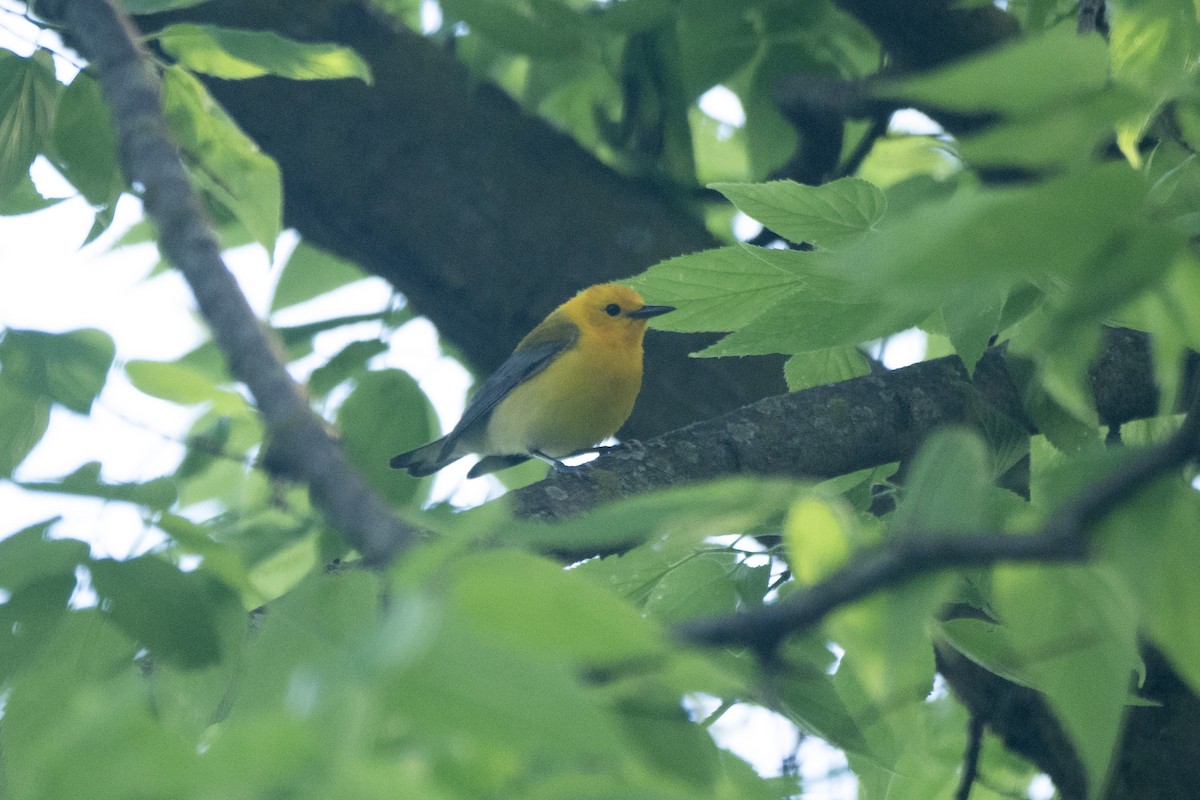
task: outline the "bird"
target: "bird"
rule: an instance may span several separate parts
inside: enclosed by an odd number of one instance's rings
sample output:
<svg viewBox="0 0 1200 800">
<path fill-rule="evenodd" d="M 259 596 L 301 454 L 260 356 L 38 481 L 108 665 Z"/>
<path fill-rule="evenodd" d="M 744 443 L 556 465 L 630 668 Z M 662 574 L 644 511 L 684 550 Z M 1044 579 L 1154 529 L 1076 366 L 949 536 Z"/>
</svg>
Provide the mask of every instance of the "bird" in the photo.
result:
<svg viewBox="0 0 1200 800">
<path fill-rule="evenodd" d="M 587 451 L 616 432 L 631 413 L 641 385 L 643 366 L 643 340 L 649 319 L 675 310 L 672 306 L 646 304 L 638 292 L 622 284 L 606 283 L 588 287 L 555 309 L 518 343 L 514 351 L 471 397 L 459 422 L 446 436 L 390 459 L 390 466 L 416 477 L 428 476 L 472 452 L 484 456 L 467 474 L 471 479 L 536 458 L 551 464 L 557 470 L 574 471 L 560 460 Z"/>
</svg>

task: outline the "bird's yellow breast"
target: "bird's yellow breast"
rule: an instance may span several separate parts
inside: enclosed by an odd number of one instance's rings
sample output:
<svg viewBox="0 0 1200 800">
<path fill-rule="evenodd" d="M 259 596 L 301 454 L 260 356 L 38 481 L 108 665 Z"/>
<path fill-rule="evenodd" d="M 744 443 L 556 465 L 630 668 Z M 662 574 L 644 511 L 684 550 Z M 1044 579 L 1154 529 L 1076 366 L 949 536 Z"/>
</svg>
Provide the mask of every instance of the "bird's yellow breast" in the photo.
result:
<svg viewBox="0 0 1200 800">
<path fill-rule="evenodd" d="M 612 336 L 585 329 L 574 346 L 565 351 L 542 371 L 517 387 L 496 407 L 487 426 L 486 451 L 492 453 L 526 453 L 536 450 L 555 459 L 595 445 L 615 433 L 630 415 L 640 388 L 642 373 L 642 337 Z"/>
</svg>

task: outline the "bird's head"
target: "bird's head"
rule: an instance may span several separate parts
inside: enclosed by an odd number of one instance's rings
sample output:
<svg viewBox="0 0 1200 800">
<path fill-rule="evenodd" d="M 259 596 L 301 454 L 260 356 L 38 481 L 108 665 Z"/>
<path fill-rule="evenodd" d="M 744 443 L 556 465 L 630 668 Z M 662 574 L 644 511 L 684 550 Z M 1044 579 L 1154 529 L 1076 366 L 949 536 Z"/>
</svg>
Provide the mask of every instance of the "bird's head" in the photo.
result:
<svg viewBox="0 0 1200 800">
<path fill-rule="evenodd" d="M 620 284 L 611 283 L 596 285 L 583 290 L 563 306 L 563 310 L 579 327 L 610 337 L 640 341 L 646 329 L 648 319 L 675 310 L 671 306 L 647 305 L 637 291 Z"/>
</svg>

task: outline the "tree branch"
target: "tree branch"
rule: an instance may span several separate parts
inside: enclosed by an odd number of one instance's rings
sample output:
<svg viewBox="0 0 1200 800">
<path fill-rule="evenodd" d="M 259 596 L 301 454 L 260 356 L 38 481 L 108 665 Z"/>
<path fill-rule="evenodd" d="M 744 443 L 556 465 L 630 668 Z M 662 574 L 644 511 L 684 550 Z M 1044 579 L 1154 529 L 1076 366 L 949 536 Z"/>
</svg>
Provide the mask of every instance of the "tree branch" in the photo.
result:
<svg viewBox="0 0 1200 800">
<path fill-rule="evenodd" d="M 985 421 L 998 416 L 1031 433 L 1035 426 L 1026 419 L 1020 395 L 1009 376 L 1003 351 L 994 348 L 978 363 L 972 377 L 955 356 L 915 364 L 910 367 L 765 399 L 725 415 L 689 425 L 640 444 L 611 450 L 575 474 L 550 474 L 547 479 L 511 493 L 516 515 L 546 521 L 568 517 L 607 502 L 651 490 L 735 474 L 748 474 L 822 479 L 909 458 L 931 430 L 948 424 Z M 1159 406 L 1146 335 L 1126 329 L 1107 329 L 1103 352 L 1092 369 L 1092 387 L 1102 423 L 1113 425 L 1158 414 Z"/>
<path fill-rule="evenodd" d="M 253 314 L 235 280 L 222 261 L 219 246 L 168 136 L 163 115 L 159 80 L 137 42 L 138 36 L 128 19 L 105 0 L 45 0 L 36 5 L 39 14 L 65 23 L 77 47 L 93 66 L 111 112 L 122 166 L 131 185 L 142 190 L 146 212 L 158 227 L 162 252 L 185 276 L 234 377 L 244 382 L 253 394 L 269 435 L 267 467 L 277 474 L 307 482 L 315 505 L 369 562 L 381 562 L 415 541 L 416 532 L 397 521 L 354 471 L 286 371 L 274 344 Z"/>
<path fill-rule="evenodd" d="M 810 627 L 838 608 L 886 588 L 894 587 L 922 575 L 955 568 L 987 566 L 1000 562 L 1027 562 L 1082 561 L 1089 555 L 1091 530 L 1097 522 L 1152 481 L 1197 456 L 1200 443 L 1200 391 L 1195 391 L 1182 427 L 1166 441 L 1132 454 L 1123 464 L 1084 489 L 1055 510 L 1035 534 L 1015 534 L 999 532 L 940 532 L 896 538 L 861 553 L 840 569 L 792 598 L 728 617 L 692 622 L 679 627 L 680 637 L 700 644 L 750 647 L 766 656 L 773 653 L 786 636 Z"/>
</svg>

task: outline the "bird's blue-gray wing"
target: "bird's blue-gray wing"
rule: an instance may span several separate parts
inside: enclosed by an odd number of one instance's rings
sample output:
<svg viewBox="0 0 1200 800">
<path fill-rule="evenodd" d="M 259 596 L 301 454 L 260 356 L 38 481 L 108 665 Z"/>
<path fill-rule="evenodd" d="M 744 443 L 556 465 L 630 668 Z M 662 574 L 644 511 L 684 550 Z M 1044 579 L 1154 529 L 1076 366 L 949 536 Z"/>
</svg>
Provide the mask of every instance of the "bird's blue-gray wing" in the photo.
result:
<svg viewBox="0 0 1200 800">
<path fill-rule="evenodd" d="M 512 390 L 544 369 L 562 352 L 573 345 L 578 334 L 577 328 L 569 323 L 536 337 L 532 335 L 525 340 L 480 387 L 470 399 L 462 417 L 451 433 L 447 437 L 442 451 L 443 457 L 451 453 L 458 442 L 464 440 L 468 442 L 482 436 L 492 411 Z"/>
</svg>

